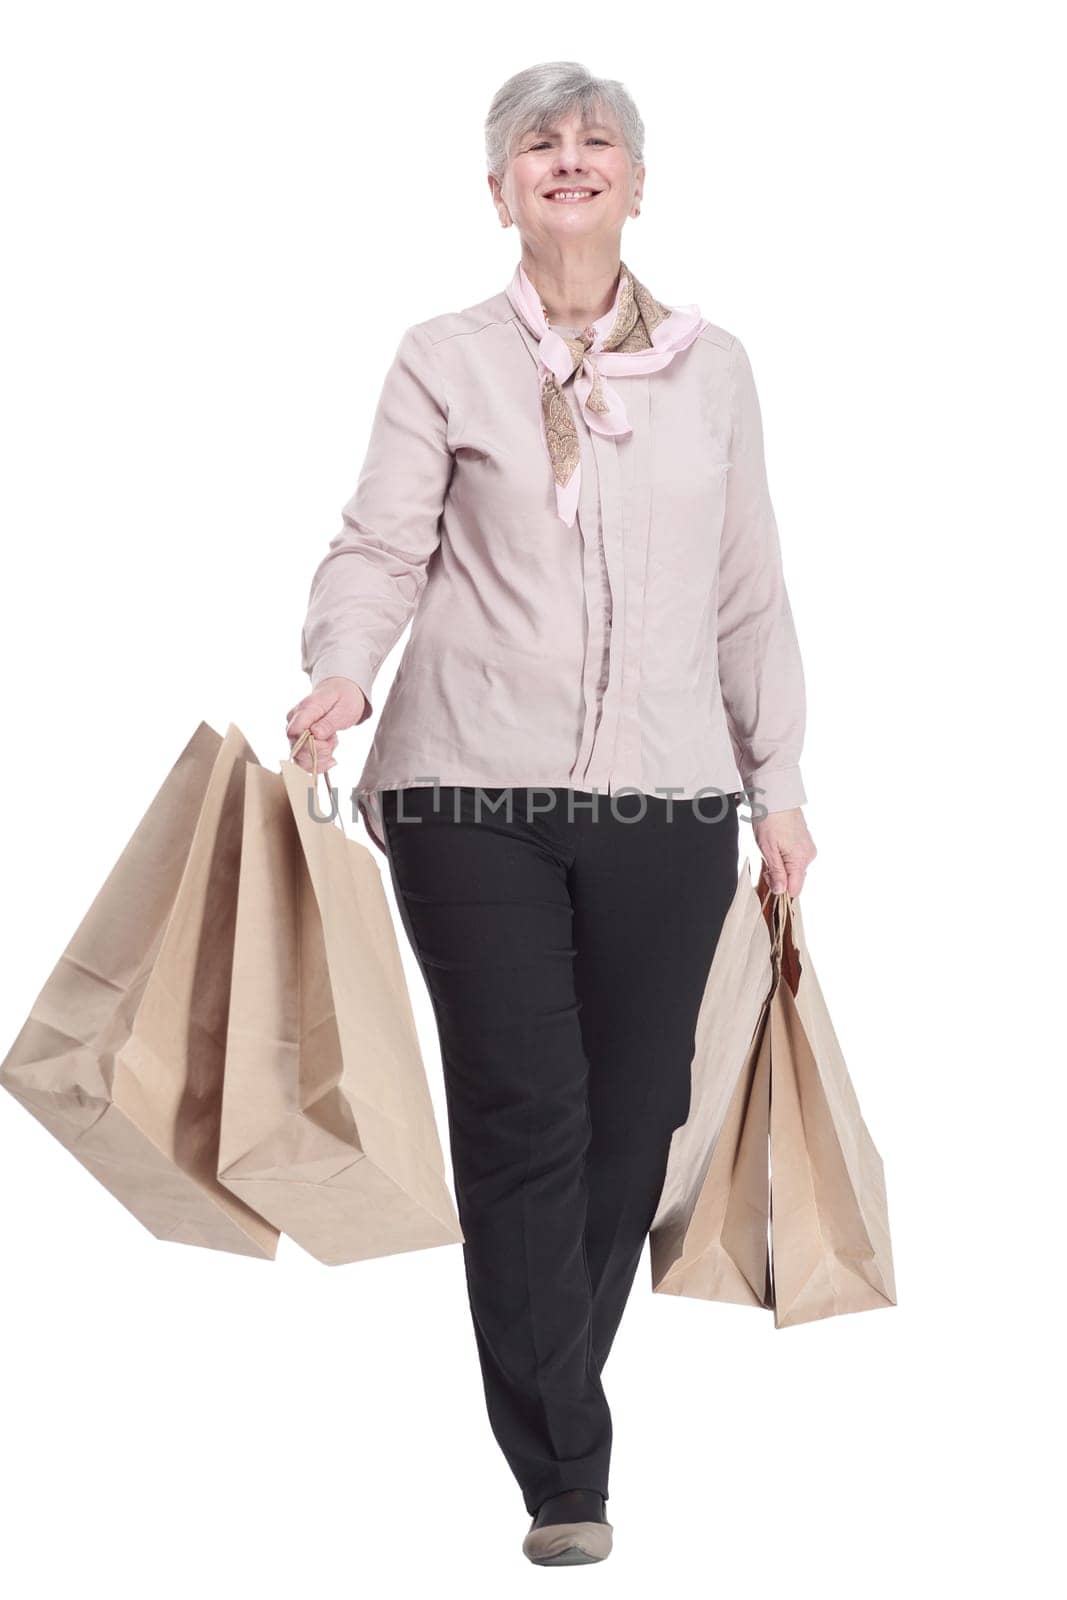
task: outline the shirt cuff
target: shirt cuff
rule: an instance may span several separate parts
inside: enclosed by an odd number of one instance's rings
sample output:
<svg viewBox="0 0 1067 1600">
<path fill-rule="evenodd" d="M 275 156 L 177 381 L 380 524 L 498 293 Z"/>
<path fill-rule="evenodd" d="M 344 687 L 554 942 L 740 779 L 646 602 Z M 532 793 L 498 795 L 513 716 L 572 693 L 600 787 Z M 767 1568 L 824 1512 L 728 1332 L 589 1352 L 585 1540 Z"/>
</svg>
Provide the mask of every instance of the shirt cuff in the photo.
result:
<svg viewBox="0 0 1067 1600">
<path fill-rule="evenodd" d="M 745 791 L 750 804 L 761 807 L 769 813 L 798 808 L 805 804 L 806 798 L 799 765 L 771 770 L 758 771 L 744 775 Z"/>
</svg>

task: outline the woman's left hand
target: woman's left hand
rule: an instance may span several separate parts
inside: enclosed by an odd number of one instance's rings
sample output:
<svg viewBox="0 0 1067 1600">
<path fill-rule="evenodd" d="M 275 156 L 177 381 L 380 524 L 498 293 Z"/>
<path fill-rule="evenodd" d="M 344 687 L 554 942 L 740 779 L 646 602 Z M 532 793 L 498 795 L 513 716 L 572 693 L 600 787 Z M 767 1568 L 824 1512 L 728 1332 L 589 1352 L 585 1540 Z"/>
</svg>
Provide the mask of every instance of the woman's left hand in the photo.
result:
<svg viewBox="0 0 1067 1600">
<path fill-rule="evenodd" d="M 796 808 L 770 813 L 761 820 L 753 823 L 753 834 L 764 861 L 771 893 L 787 892 L 792 898 L 800 893 L 807 869 L 817 852 L 801 808 Z"/>
</svg>

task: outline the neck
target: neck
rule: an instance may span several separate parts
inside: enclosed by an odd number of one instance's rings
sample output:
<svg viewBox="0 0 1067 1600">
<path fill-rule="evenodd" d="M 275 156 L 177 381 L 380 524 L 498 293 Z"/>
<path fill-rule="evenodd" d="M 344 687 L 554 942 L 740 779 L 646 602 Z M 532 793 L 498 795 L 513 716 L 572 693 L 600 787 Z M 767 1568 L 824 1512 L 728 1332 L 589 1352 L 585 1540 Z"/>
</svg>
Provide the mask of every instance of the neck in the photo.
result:
<svg viewBox="0 0 1067 1600">
<path fill-rule="evenodd" d="M 550 323 L 584 328 L 607 313 L 613 304 L 617 290 L 621 263 L 617 239 L 597 244 L 580 245 L 572 249 L 547 251 L 523 244 L 522 265 L 541 300 Z"/>
</svg>

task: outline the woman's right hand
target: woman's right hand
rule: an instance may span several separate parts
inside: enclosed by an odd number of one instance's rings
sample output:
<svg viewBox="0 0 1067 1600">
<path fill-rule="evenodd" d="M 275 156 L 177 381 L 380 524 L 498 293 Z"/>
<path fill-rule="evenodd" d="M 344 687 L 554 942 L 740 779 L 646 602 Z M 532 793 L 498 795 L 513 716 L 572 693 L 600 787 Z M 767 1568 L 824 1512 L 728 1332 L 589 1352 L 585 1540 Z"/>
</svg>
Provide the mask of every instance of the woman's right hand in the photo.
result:
<svg viewBox="0 0 1067 1600">
<path fill-rule="evenodd" d="M 339 731 L 358 724 L 364 719 L 367 703 L 362 691 L 352 680 L 337 676 L 324 679 L 287 714 L 286 732 L 292 746 L 309 727 L 312 734 L 294 758 L 296 764 L 312 772 L 311 740 L 314 740 L 317 765 L 320 771 L 327 771 L 336 764 L 333 756 Z"/>
</svg>

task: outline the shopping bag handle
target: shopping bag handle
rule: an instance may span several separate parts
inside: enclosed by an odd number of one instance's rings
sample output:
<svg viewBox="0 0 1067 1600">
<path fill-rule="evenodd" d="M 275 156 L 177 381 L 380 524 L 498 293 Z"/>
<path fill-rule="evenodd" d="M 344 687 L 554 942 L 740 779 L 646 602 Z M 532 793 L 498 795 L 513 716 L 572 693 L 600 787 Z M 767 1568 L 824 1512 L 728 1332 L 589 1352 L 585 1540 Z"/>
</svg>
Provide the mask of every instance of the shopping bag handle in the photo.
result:
<svg viewBox="0 0 1067 1600">
<path fill-rule="evenodd" d="M 792 909 L 792 899 L 786 891 L 774 893 L 774 903 L 772 911 L 772 932 L 771 958 L 776 970 L 780 967 L 784 954 L 786 929 Z"/>
<path fill-rule="evenodd" d="M 786 891 L 771 892 L 768 882 L 767 890 L 760 896 L 760 910 L 763 915 L 769 899 L 774 899 L 770 918 L 768 919 L 771 938 L 771 957 L 773 971 L 779 973 L 785 950 L 785 939 L 787 927 L 790 923 L 795 898 Z M 760 883 L 766 881 L 766 867 L 761 861 Z"/>
<path fill-rule="evenodd" d="M 312 775 L 312 793 L 317 791 L 320 770 L 318 766 L 316 742 L 311 737 Z M 291 749 L 289 759 L 294 760 L 296 755 L 311 735 L 311 730 L 309 726 L 300 736 Z M 322 775 L 326 780 L 327 793 L 330 799 L 331 817 L 334 809 L 333 803 L 334 793 L 329 783 L 328 771 L 323 768 Z M 346 836 L 339 806 L 336 812 L 336 819 L 343 835 Z"/>
</svg>

